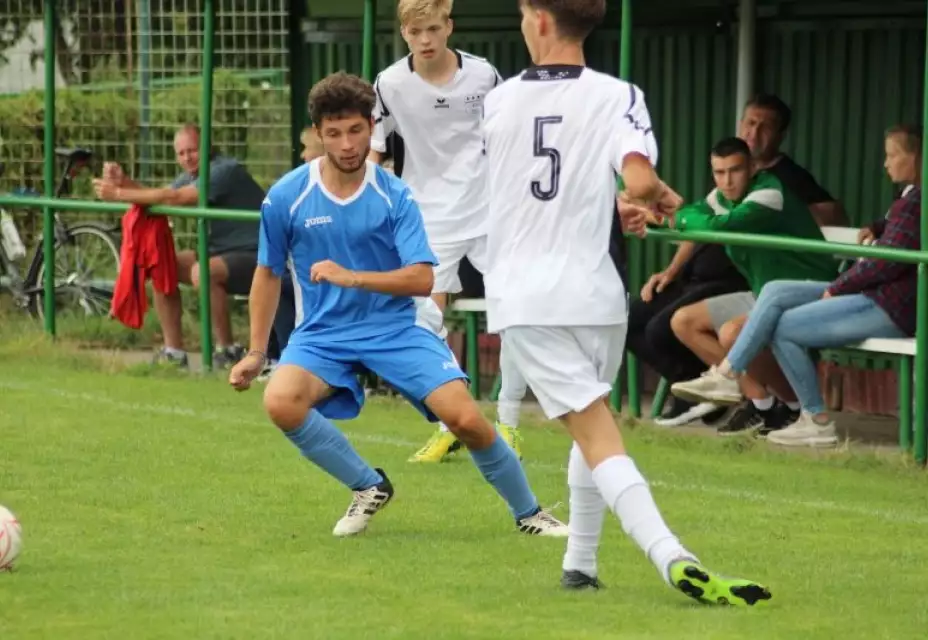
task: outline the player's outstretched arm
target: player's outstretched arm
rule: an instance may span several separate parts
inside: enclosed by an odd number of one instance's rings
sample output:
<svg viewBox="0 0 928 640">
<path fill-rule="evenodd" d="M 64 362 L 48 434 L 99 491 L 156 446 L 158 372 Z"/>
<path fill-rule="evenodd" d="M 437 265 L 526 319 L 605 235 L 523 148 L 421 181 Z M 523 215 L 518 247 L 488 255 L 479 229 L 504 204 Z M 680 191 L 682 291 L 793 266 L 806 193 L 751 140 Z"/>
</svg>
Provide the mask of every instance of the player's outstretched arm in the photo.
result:
<svg viewBox="0 0 928 640">
<path fill-rule="evenodd" d="M 281 290 L 281 279 L 270 268 L 258 265 L 255 271 L 249 297 L 250 346 L 250 350 L 266 354 L 272 325 L 279 303 Z"/>
</svg>

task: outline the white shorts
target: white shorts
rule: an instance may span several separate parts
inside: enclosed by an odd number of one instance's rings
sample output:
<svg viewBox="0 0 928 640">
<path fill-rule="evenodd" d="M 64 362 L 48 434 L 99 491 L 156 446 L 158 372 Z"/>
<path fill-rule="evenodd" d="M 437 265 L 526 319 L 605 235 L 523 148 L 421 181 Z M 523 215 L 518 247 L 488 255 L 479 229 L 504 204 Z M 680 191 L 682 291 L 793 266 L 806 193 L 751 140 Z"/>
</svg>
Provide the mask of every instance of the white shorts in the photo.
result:
<svg viewBox="0 0 928 640">
<path fill-rule="evenodd" d="M 560 418 L 568 413 L 582 411 L 611 392 L 622 363 L 628 324 L 608 326 L 575 326 L 571 327 L 517 326 L 502 330 L 502 348 L 509 360 L 523 375 L 545 414 L 550 419 Z"/>
<path fill-rule="evenodd" d="M 486 272 L 487 266 L 487 239 L 485 235 L 475 238 L 450 242 L 432 242 L 431 247 L 437 258 L 439 263 L 434 269 L 434 278 L 433 293 L 446 293 L 453 294 L 462 292 L 462 286 L 459 276 L 459 266 L 465 255 L 477 271 L 482 274 Z"/>
<path fill-rule="evenodd" d="M 444 318 L 441 310 L 431 298 L 415 297 L 413 299 L 416 306 L 416 324 L 431 331 L 443 339 L 447 339 L 448 332 L 443 322 Z"/>
</svg>

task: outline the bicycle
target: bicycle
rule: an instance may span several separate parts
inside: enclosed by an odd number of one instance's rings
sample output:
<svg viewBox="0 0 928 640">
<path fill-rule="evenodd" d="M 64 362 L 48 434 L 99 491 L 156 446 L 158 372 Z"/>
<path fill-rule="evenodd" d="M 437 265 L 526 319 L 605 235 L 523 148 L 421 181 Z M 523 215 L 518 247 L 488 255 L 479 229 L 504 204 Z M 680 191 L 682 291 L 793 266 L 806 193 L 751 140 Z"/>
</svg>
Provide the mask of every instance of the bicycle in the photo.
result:
<svg viewBox="0 0 928 640">
<path fill-rule="evenodd" d="M 119 267 L 120 226 L 91 222 L 68 225 L 56 211 L 54 217 L 55 251 L 55 293 L 56 311 L 76 312 L 85 317 L 108 314 Z M 0 292 L 7 291 L 11 293 L 16 305 L 40 319 L 44 319 L 44 286 L 45 263 L 42 236 L 38 237 L 32 258 L 23 272 L 18 265 L 28 256 L 13 217 L 0 207 Z M 57 148 L 54 155 L 66 160 L 65 170 L 55 192 L 56 197 L 61 198 L 69 195 L 74 177 L 89 163 L 93 156 L 90 150 L 82 148 Z M 12 191 L 16 195 L 39 196 L 34 190 L 23 188 Z M 0 177 L 5 168 L 0 163 Z"/>
</svg>

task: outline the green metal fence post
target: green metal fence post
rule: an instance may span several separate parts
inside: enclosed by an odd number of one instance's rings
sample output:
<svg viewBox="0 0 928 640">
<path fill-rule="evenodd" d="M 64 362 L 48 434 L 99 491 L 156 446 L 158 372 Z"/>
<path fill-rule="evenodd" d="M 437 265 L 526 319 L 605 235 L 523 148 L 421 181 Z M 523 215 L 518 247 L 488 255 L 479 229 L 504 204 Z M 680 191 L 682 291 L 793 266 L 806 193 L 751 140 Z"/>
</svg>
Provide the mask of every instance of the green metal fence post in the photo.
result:
<svg viewBox="0 0 928 640">
<path fill-rule="evenodd" d="M 288 28 L 289 68 L 290 90 L 291 146 L 291 163 L 294 168 L 302 164 L 300 136 L 308 121 L 307 100 L 309 89 L 310 75 L 307 52 L 308 48 L 305 43 L 302 28 L 302 22 L 306 9 L 306 2 L 291 3 Z"/>
<path fill-rule="evenodd" d="M 44 43 L 44 62 L 45 66 L 44 89 L 44 167 L 43 176 L 45 197 L 52 198 L 55 194 L 55 81 L 56 59 L 55 47 L 56 43 L 56 0 L 45 0 Z M 45 316 L 45 330 L 51 337 L 56 335 L 55 301 L 55 218 L 53 208 L 45 206 L 43 210 L 44 306 Z"/>
<path fill-rule="evenodd" d="M 913 425 L 912 415 L 913 405 L 912 385 L 913 379 L 913 358 L 909 356 L 901 356 L 897 363 L 898 378 L 897 376 L 899 411 L 899 446 L 908 453 L 912 449 Z"/>
<path fill-rule="evenodd" d="M 928 265 L 923 263 L 918 265 L 917 298 L 917 318 L 915 372 L 916 399 L 915 406 L 915 458 L 920 463 L 925 463 L 928 458 L 928 408 L 928 352 L 928 300 Z M 921 192 L 921 250 L 928 246 L 928 218 L 925 214 L 928 209 L 928 194 L 925 190 L 924 180 L 928 174 L 928 139 L 923 139 L 921 175 L 922 179 Z M 925 80 L 923 102 L 923 128 L 928 130 L 928 40 L 926 40 Z M 928 29 L 928 19 L 926 19 L 926 29 Z"/>
<path fill-rule="evenodd" d="M 632 0 L 623 0 L 621 11 L 620 50 L 620 77 L 625 80 L 629 80 L 631 75 L 632 25 Z M 631 415 L 637 418 L 641 416 L 640 375 L 637 359 L 633 354 L 626 351 L 626 371 L 629 408 Z M 628 238 L 628 281 L 627 286 L 631 288 L 639 286 L 641 278 L 641 259 L 642 240 L 637 238 Z M 621 388 L 617 380 L 613 390 L 612 404 L 615 409 L 620 409 L 621 393 Z"/>
<path fill-rule="evenodd" d="M 202 209 L 208 208 L 209 198 L 210 164 L 212 152 L 212 112 L 215 12 L 213 0 L 204 0 L 204 27 L 200 127 L 200 148 L 198 182 L 198 206 Z M 200 280 L 199 291 L 199 307 L 201 327 L 201 344 L 203 367 L 206 371 L 212 370 L 213 343 L 212 338 L 208 237 L 209 223 L 207 219 L 199 216 L 197 225 L 198 237 L 197 248 Z"/>
<path fill-rule="evenodd" d="M 362 67 L 362 76 L 369 81 L 373 81 L 373 69 L 375 41 L 375 31 L 377 4 L 376 0 L 365 0 L 364 8 L 363 27 L 363 44 Z"/>
<path fill-rule="evenodd" d="M 151 0 L 137 0 L 139 68 L 138 73 L 139 95 L 139 177 L 144 184 L 151 178 L 152 160 L 151 129 L 151 93 L 152 83 L 151 60 L 152 39 L 151 22 Z"/>
</svg>

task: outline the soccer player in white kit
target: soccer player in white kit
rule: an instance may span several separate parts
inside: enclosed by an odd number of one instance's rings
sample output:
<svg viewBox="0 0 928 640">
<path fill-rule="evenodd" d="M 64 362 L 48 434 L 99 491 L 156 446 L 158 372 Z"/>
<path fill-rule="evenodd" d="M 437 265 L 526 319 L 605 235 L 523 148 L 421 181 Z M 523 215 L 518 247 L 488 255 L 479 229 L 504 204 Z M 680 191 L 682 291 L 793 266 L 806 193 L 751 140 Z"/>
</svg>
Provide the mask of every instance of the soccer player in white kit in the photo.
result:
<svg viewBox="0 0 928 640">
<path fill-rule="evenodd" d="M 680 206 L 680 198 L 659 179 L 652 165 L 657 160 L 657 148 L 643 94 L 638 87 L 584 67 L 583 41 L 605 16 L 605 0 L 521 0 L 522 31 L 535 66 L 496 88 L 486 99 L 484 131 L 490 174 L 487 293 L 489 331 L 503 334 L 502 347 L 522 373 L 549 419 L 561 419 L 574 439 L 568 467 L 570 499 L 569 533 L 561 584 L 567 588 L 598 588 L 597 553 L 606 508 L 614 512 L 628 535 L 642 548 L 666 582 L 693 598 L 708 603 L 748 606 L 770 599 L 769 590 L 753 581 L 727 578 L 706 569 L 665 525 L 645 480 L 625 450 L 621 434 L 606 402 L 623 357 L 627 324 L 627 293 L 607 249 L 616 194 L 616 173 L 622 176 L 627 197 L 669 215 Z"/>
<path fill-rule="evenodd" d="M 480 124 L 485 96 L 502 81 L 498 71 L 487 60 L 448 48 L 447 43 L 453 27 L 450 16 L 454 0 L 399 0 L 397 10 L 403 34 L 411 53 L 380 73 L 374 83 L 378 99 L 372 143 L 372 159 L 380 163 L 390 134 L 398 135 L 404 147 L 402 178 L 410 188 L 420 205 L 431 247 L 438 259 L 432 298 L 444 313 L 449 295 L 463 290 L 458 274 L 461 261 L 466 257 L 479 272 L 486 272 L 487 173 Z M 517 428 L 521 402 L 526 390 L 525 381 L 501 358 L 503 386 L 500 393 L 498 431 L 520 456 L 520 439 Z M 440 462 L 461 445 L 443 423 L 439 429 L 410 460 L 421 462 Z"/>
</svg>

